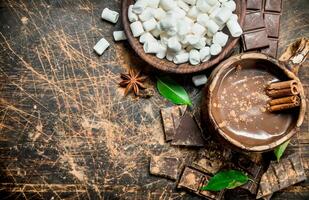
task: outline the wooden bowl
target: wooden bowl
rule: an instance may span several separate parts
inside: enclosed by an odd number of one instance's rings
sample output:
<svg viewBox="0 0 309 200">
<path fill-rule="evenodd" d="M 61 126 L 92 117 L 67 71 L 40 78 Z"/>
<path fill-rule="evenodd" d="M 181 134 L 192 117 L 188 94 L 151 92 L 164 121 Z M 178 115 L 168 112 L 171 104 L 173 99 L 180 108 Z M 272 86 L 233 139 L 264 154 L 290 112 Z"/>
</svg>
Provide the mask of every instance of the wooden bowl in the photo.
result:
<svg viewBox="0 0 309 200">
<path fill-rule="evenodd" d="M 220 141 L 226 144 L 230 144 L 235 150 L 258 151 L 269 151 L 288 140 L 297 132 L 304 119 L 306 108 L 305 94 L 301 83 L 299 79 L 296 75 L 286 68 L 285 64 L 264 54 L 258 53 L 246 53 L 234 56 L 233 56 L 219 64 L 212 73 L 204 90 L 204 97 L 202 105 L 202 113 L 204 124 L 208 127 L 208 131 L 218 137 Z M 241 80 L 247 79 L 239 72 L 234 80 L 236 84 L 232 87 L 233 84 L 224 84 L 223 80 L 234 79 L 228 74 L 237 69 L 236 66 L 241 66 L 245 69 L 252 66 L 254 70 L 264 70 L 268 73 L 272 73 L 278 79 L 282 81 L 289 80 L 296 80 L 300 88 L 300 96 L 301 100 L 300 107 L 285 113 L 275 114 L 264 114 L 275 118 L 283 116 L 283 117 L 287 116 L 290 120 L 286 123 L 284 122 L 284 128 L 279 128 L 281 132 L 277 130 L 270 132 L 275 135 L 270 138 L 264 137 L 266 133 L 271 133 L 266 131 L 265 127 L 271 127 L 279 126 L 272 120 L 265 120 L 266 118 L 255 117 L 266 111 L 255 109 L 256 111 L 252 112 L 252 109 L 245 111 L 252 121 L 245 125 L 241 125 L 241 128 L 235 128 L 235 119 L 239 119 L 240 109 L 238 107 L 242 108 L 244 103 L 238 104 L 241 106 L 235 107 L 234 102 L 238 102 L 233 99 L 234 93 L 233 95 L 234 90 L 238 90 L 237 83 L 245 84 L 247 82 L 241 82 Z M 244 129 L 249 130 L 247 127 L 253 125 L 264 135 L 256 140 L 257 134 L 253 137 L 249 138 Z M 226 101 L 227 98 L 223 97 L 222 88 L 226 88 L 228 93 L 226 96 L 230 99 L 218 108 L 218 99 L 222 99 Z M 252 90 L 248 90 L 248 95 L 243 90 L 237 94 L 241 97 L 235 99 L 247 98 Z M 235 111 L 232 118 L 225 117 L 231 112 L 226 108 L 231 108 Z M 249 71 L 248 77 L 252 76 L 253 71 Z M 261 81 L 256 84 L 265 84 L 266 82 Z M 222 123 L 224 118 L 228 125 Z M 220 118 L 217 113 L 224 113 L 219 115 L 224 117 Z M 261 105 L 265 105 L 263 101 Z M 232 108 L 228 106 L 232 104 Z M 240 122 L 244 124 L 248 122 Z M 262 118 L 263 123 L 260 123 Z"/>
<path fill-rule="evenodd" d="M 235 46 L 238 42 L 239 38 L 230 37 L 225 47 L 223 47 L 222 52 L 218 55 L 213 57 L 208 61 L 196 66 L 191 65 L 188 63 L 177 65 L 171 62 L 166 59 L 159 59 L 154 55 L 150 54 L 146 54 L 143 49 L 143 45 L 139 42 L 138 38 L 133 37 L 132 33 L 130 29 L 130 23 L 128 19 L 128 7 L 135 2 L 132 0 L 122 0 L 122 20 L 125 32 L 128 40 L 130 44 L 137 54 L 145 61 L 150 65 L 160 70 L 171 73 L 186 74 L 197 72 L 204 70 L 218 63 L 226 57 Z M 246 0 L 235 0 L 237 7 L 235 12 L 239 18 L 239 23 L 242 27 L 246 11 Z"/>
</svg>

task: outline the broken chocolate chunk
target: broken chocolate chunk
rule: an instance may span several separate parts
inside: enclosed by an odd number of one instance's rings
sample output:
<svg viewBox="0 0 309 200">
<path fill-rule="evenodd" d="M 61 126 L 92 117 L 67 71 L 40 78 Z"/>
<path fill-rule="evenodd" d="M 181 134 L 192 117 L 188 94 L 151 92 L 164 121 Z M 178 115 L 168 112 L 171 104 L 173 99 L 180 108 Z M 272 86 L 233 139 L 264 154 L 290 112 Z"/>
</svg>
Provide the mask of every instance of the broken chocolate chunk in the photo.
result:
<svg viewBox="0 0 309 200">
<path fill-rule="evenodd" d="M 266 29 L 268 36 L 268 37 L 272 37 L 277 38 L 279 37 L 280 21 L 280 14 L 272 13 L 265 13 L 264 16 L 264 18 Z"/>
<path fill-rule="evenodd" d="M 270 38 L 269 39 L 269 47 L 261 50 L 261 52 L 266 54 L 274 58 L 277 58 L 278 44 L 278 39 Z"/>
<path fill-rule="evenodd" d="M 179 125 L 180 119 L 181 117 L 184 113 L 186 109 L 186 106 L 172 106 L 174 107 L 162 108 L 161 110 L 161 114 L 163 125 L 165 136 L 165 142 L 170 141 L 173 139 L 175 132 L 175 127 L 178 127 Z"/>
<path fill-rule="evenodd" d="M 265 26 L 264 22 L 263 15 L 261 12 L 250 12 L 252 13 L 247 13 L 245 16 L 245 20 L 243 29 L 246 33 L 246 31 L 255 30 L 260 28 L 264 28 Z"/>
<path fill-rule="evenodd" d="M 192 168 L 188 167 L 185 167 L 180 179 L 177 186 L 179 188 L 184 188 L 196 193 L 198 193 L 203 183 L 203 182 L 205 175 L 201 172 Z"/>
<path fill-rule="evenodd" d="M 257 195 L 257 199 L 262 197 L 267 196 L 275 192 L 302 181 L 306 180 L 306 177 L 304 169 L 301 162 L 301 158 L 299 154 L 295 153 L 280 161 L 279 163 L 275 161 L 271 162 L 271 163 L 268 169 L 262 176 L 259 186 L 259 190 Z"/>
<path fill-rule="evenodd" d="M 189 112 L 187 112 L 181 117 L 180 124 L 177 129 L 171 144 L 177 146 L 189 146 L 202 147 L 206 144 L 203 138 L 201 129 L 200 128 L 194 119 Z"/>
<path fill-rule="evenodd" d="M 263 1 L 264 0 L 247 0 L 247 10 L 260 10 L 262 9 Z"/>
<path fill-rule="evenodd" d="M 178 178 L 180 168 L 181 160 L 181 159 L 175 157 L 157 156 L 152 156 L 150 162 L 150 174 L 163 177 L 170 179 L 175 180 Z"/>
<path fill-rule="evenodd" d="M 266 0 L 265 3 L 265 11 L 276 12 L 281 12 L 282 6 L 282 0 Z"/>
<path fill-rule="evenodd" d="M 269 41 L 267 35 L 266 29 L 259 29 L 261 30 L 256 30 L 244 33 L 242 36 L 243 47 L 245 51 L 254 50 L 267 47 L 269 46 Z"/>
<path fill-rule="evenodd" d="M 222 146 L 217 143 L 211 141 L 206 144 L 204 148 L 198 151 L 196 159 L 192 162 L 192 167 L 193 167 L 203 172 L 211 174 L 215 174 L 216 173 L 225 165 L 226 161 L 230 160 L 231 155 L 231 151 L 222 147 Z"/>
</svg>

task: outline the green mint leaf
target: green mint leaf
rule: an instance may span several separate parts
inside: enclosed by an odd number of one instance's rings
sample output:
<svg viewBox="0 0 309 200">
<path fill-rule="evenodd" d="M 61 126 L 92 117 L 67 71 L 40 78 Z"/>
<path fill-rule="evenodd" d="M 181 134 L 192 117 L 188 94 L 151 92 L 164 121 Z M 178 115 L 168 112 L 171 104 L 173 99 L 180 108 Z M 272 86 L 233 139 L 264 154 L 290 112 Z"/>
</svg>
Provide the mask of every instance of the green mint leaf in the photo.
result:
<svg viewBox="0 0 309 200">
<path fill-rule="evenodd" d="M 157 88 L 160 94 L 167 99 L 172 102 L 176 104 L 192 105 L 191 101 L 185 89 L 176 82 L 170 78 L 165 76 L 163 77 L 158 77 L 157 80 Z"/>
<path fill-rule="evenodd" d="M 213 176 L 209 181 L 207 185 L 202 187 L 201 190 L 218 191 L 225 189 L 233 189 L 244 184 L 248 182 L 249 178 L 247 175 L 240 171 L 234 170 L 229 170 L 225 171 L 222 171 Z"/>
<path fill-rule="evenodd" d="M 280 159 L 282 156 L 290 141 L 289 139 L 288 141 L 287 141 L 275 148 L 274 153 L 276 157 L 278 162 L 280 161 Z"/>
</svg>

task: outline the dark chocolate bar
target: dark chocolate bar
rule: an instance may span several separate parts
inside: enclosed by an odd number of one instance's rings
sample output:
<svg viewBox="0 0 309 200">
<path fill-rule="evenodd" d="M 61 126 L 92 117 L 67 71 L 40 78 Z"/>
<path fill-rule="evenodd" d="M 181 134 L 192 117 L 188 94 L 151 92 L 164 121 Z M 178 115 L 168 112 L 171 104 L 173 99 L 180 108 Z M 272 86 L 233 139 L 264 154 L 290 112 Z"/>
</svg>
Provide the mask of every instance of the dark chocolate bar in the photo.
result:
<svg viewBox="0 0 309 200">
<path fill-rule="evenodd" d="M 247 10 L 262 10 L 263 0 L 247 0 Z"/>
<path fill-rule="evenodd" d="M 282 8 L 282 0 L 265 0 L 265 11 L 276 12 L 281 12 Z"/>
<path fill-rule="evenodd" d="M 263 16 L 264 15 L 260 12 L 251 12 L 246 14 L 245 19 L 243 30 L 246 32 L 246 31 L 255 30 L 260 28 L 264 28 L 265 26 Z"/>
<path fill-rule="evenodd" d="M 196 193 L 199 193 L 199 191 L 202 186 L 205 175 L 201 172 L 192 168 L 188 167 L 185 167 L 183 172 L 178 183 L 177 187 L 180 188 L 184 188 Z"/>
<path fill-rule="evenodd" d="M 280 14 L 272 13 L 265 13 L 264 16 L 265 25 L 268 36 L 268 37 L 272 37 L 277 38 L 279 37 L 280 19 Z"/>
<path fill-rule="evenodd" d="M 150 174 L 163 177 L 170 179 L 175 180 L 177 179 L 179 174 L 180 166 L 182 160 L 178 158 L 174 157 L 158 156 L 152 156 L 150 162 Z"/>
<path fill-rule="evenodd" d="M 267 54 L 272 57 L 275 58 L 277 58 L 278 43 L 278 39 L 270 38 L 269 39 L 269 47 L 261 50 L 261 52 Z"/>
<path fill-rule="evenodd" d="M 176 130 L 176 132 L 172 141 L 171 144 L 177 146 L 189 146 L 202 147 L 206 144 L 203 138 L 201 129 L 200 128 L 193 117 L 189 112 L 186 112 L 181 118 L 180 124 Z"/>
<path fill-rule="evenodd" d="M 304 169 L 301 162 L 301 158 L 299 154 L 297 153 L 291 155 L 284 159 L 280 160 L 280 162 L 275 161 L 271 162 L 268 169 L 262 176 L 259 186 L 259 190 L 257 195 L 257 199 L 262 197 L 267 196 L 275 192 L 302 181 L 306 180 L 306 177 Z"/>
<path fill-rule="evenodd" d="M 259 29 L 261 30 L 257 30 L 244 33 L 242 36 L 243 47 L 245 51 L 254 50 L 267 47 L 269 46 L 269 41 L 267 35 L 266 29 Z"/>
</svg>

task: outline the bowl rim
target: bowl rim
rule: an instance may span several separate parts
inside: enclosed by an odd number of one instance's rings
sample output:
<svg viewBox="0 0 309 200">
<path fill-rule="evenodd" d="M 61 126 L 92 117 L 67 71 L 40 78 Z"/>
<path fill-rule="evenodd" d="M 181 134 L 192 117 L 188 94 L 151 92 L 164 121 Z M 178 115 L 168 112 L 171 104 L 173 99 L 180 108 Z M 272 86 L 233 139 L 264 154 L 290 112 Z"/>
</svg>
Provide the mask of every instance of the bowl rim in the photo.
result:
<svg viewBox="0 0 309 200">
<path fill-rule="evenodd" d="M 215 128 L 216 132 L 227 141 L 233 145 L 241 149 L 248 151 L 260 151 L 258 152 L 268 151 L 283 143 L 288 140 L 296 133 L 303 122 L 305 116 L 306 106 L 305 96 L 303 87 L 301 82 L 299 78 L 293 73 L 285 67 L 282 63 L 275 59 L 265 54 L 261 53 L 254 53 L 248 52 L 250 53 L 244 53 L 232 56 L 218 65 L 216 69 L 212 73 L 210 77 L 209 81 L 206 87 L 206 91 L 207 99 L 206 104 L 207 112 L 203 113 L 208 115 L 207 119 L 209 119 L 211 126 Z M 235 62 L 244 59 L 261 59 L 266 60 L 275 64 L 279 68 L 286 74 L 288 78 L 293 79 L 299 83 L 300 87 L 300 92 L 301 102 L 297 121 L 294 128 L 292 128 L 289 132 L 278 139 L 265 145 L 261 145 L 249 147 L 244 145 L 240 142 L 238 140 L 234 139 L 227 134 L 221 129 L 216 121 L 213 116 L 211 107 L 212 103 L 212 99 L 213 91 L 217 85 L 221 76 L 218 75 L 231 66 L 231 64 Z"/>
<path fill-rule="evenodd" d="M 238 41 L 240 37 L 235 38 L 230 36 L 230 38 L 228 42 L 220 54 L 214 57 L 208 61 L 198 65 L 194 66 L 187 63 L 182 64 L 178 65 L 174 64 L 172 61 L 168 61 L 166 58 L 162 59 L 157 58 L 155 55 L 150 54 L 146 54 L 143 49 L 143 45 L 139 41 L 139 40 L 132 35 L 130 28 L 130 23 L 128 19 L 128 8 L 131 4 L 133 0 L 122 0 L 122 21 L 125 33 L 128 41 L 130 45 L 137 54 L 142 59 L 150 65 L 162 71 L 170 73 L 183 74 L 187 74 L 199 72 L 209 68 L 217 64 L 228 56 L 229 56 L 232 49 L 236 46 Z M 243 27 L 246 11 L 246 0 L 236 0 L 236 13 L 239 17 L 238 21 L 241 27 Z"/>
</svg>

